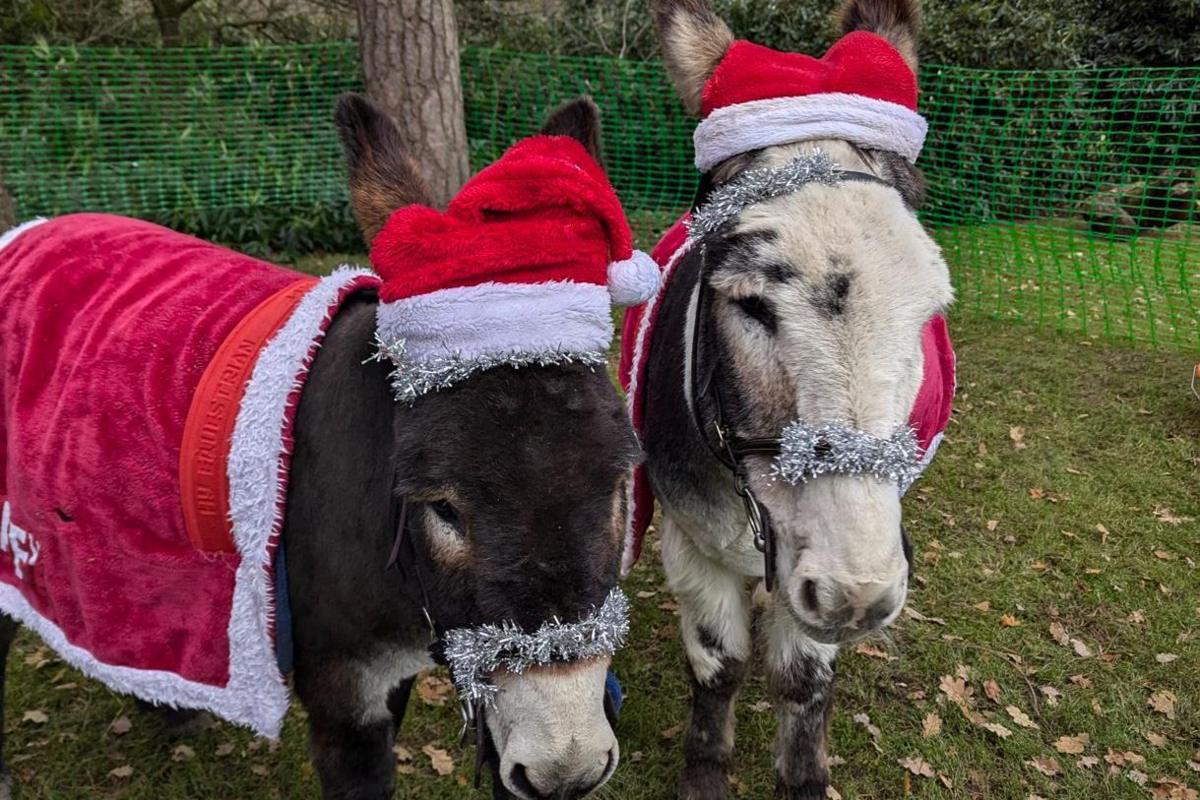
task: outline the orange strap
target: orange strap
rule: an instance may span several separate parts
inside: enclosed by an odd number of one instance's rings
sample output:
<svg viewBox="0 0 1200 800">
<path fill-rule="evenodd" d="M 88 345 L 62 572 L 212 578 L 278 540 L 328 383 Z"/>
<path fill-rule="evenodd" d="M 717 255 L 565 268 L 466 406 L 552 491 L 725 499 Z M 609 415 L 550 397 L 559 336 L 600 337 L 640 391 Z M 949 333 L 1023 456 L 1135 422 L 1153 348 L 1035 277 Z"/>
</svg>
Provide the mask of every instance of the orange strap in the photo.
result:
<svg viewBox="0 0 1200 800">
<path fill-rule="evenodd" d="M 195 547 L 203 552 L 235 553 L 229 510 L 229 490 L 227 467 L 233 431 L 245 391 L 260 352 L 291 315 L 298 303 L 318 281 L 314 278 L 300 280 L 271 295 L 245 316 L 223 341 L 202 375 L 190 405 L 181 442 L 179 473 L 184 516 L 188 536 Z"/>
</svg>

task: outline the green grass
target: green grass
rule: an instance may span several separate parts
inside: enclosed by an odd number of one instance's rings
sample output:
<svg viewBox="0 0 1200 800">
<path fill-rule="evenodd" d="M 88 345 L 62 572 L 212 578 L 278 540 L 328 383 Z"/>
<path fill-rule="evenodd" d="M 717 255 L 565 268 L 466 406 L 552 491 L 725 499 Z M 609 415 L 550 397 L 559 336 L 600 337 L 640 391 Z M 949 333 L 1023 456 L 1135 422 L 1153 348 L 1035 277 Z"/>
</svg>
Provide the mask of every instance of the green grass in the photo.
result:
<svg viewBox="0 0 1200 800">
<path fill-rule="evenodd" d="M 834 785 L 844 798 L 985 798 L 989 800 L 1145 798 L 1157 778 L 1173 777 L 1200 787 L 1200 753 L 1200 700 L 1195 677 L 1200 666 L 1200 524 L 1163 522 L 1166 514 L 1200 518 L 1200 404 L 1186 387 L 1192 364 L 1184 356 L 1113 347 L 1082 337 L 967 314 L 952 321 L 959 356 L 961 389 L 954 418 L 937 461 L 906 499 L 907 524 L 918 549 L 910 606 L 945 624 L 903 617 L 876 646 L 894 661 L 847 650 L 842 660 L 831 737 Z M 138 713 L 132 702 L 69 670 L 31 636 L 23 633 L 9 662 L 8 754 L 26 798 L 316 798 L 318 788 L 307 760 L 303 713 L 293 709 L 281 743 L 274 748 L 223 722 L 180 739 L 169 739 L 156 717 Z M 619 729 L 623 763 L 602 797 L 635 800 L 671 799 L 681 764 L 679 725 L 687 720 L 687 691 L 676 621 L 652 541 L 626 588 L 636 605 L 632 643 L 615 662 L 629 695 Z M 400 741 L 415 756 L 399 779 L 398 797 L 425 800 L 477 797 L 467 786 L 472 753 L 456 745 L 459 722 L 453 703 L 435 707 L 415 698 Z M 770 797 L 772 713 L 764 708 L 762 678 L 754 678 L 739 703 L 735 795 Z M 1013 732 L 1005 740 L 969 721 L 939 690 L 940 679 L 962 669 L 969 677 L 975 712 Z M 1082 732 L 1091 736 L 1083 755 L 1100 759 L 1090 770 L 1075 766 L 1081 756 L 1054 752 L 1056 739 Z M 457 766 L 452 776 L 437 777 L 420 748 L 430 743 L 449 750 Z M 952 784 L 906 773 L 897 760 L 920 755 Z M 1056 620 L 1093 653 L 1085 658 L 1055 641 L 1048 628 Z M 1147 706 L 1151 694 L 1166 690 L 1177 698 L 1173 720 Z M 1062 774 L 1047 778 L 1025 762 L 1040 756 L 1056 757 Z M 1144 756 L 1146 762 L 1109 771 L 1108 750 Z M 1004 710 L 1008 704 L 1023 710 L 1040 729 L 1020 728 Z M 922 720 L 933 712 L 944 722 L 939 735 L 922 738 Z M 881 731 L 877 745 L 852 716 L 865 713 Z M 318 272 L 343 259 L 329 256 L 302 265 Z M 124 715 L 133 729 L 118 737 L 109 726 Z M 987 699 L 985 681 L 996 681 L 1000 703 Z M 32 709 L 46 712 L 45 723 L 21 720 Z M 1145 789 L 1130 779 L 1130 768 L 1149 776 Z M 1062 693 L 1054 706 L 1040 689 L 1044 685 Z M 128 778 L 109 774 L 124 765 L 134 769 Z M 1165 736 L 1163 746 L 1150 745 L 1145 734 Z M 1179 656 L 1169 664 L 1155 660 L 1163 652 Z"/>
</svg>

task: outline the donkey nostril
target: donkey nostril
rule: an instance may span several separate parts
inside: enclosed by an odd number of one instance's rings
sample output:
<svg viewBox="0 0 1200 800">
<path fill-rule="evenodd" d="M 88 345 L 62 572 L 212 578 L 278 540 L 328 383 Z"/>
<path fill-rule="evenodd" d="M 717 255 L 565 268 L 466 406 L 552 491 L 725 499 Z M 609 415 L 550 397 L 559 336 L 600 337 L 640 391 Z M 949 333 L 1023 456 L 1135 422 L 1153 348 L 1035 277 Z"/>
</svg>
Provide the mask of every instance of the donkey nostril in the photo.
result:
<svg viewBox="0 0 1200 800">
<path fill-rule="evenodd" d="M 524 765 L 517 763 L 513 768 L 510 774 L 510 780 L 512 787 L 523 795 L 532 800 L 539 800 L 544 797 L 533 785 L 528 776 L 527 771 Z"/>
<path fill-rule="evenodd" d="M 811 579 L 806 579 L 802 585 L 802 599 L 806 610 L 815 613 L 818 611 L 818 603 L 816 582 Z"/>
</svg>

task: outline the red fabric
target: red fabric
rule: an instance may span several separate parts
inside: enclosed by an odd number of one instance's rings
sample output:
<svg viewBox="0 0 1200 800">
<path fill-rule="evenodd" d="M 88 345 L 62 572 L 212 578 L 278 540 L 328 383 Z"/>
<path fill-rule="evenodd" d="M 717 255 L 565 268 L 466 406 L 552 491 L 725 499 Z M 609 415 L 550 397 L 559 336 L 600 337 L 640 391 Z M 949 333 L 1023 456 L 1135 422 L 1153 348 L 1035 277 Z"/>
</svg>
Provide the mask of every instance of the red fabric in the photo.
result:
<svg viewBox="0 0 1200 800">
<path fill-rule="evenodd" d="M 296 280 L 264 300 L 239 321 L 214 354 L 199 381 L 192 398 L 181 439 L 179 472 L 182 504 L 187 532 L 194 547 L 201 551 L 231 553 L 237 552 L 230 520 L 228 462 L 239 409 L 256 363 L 254 356 L 274 337 L 307 293 L 318 282 L 316 278 Z"/>
<path fill-rule="evenodd" d="M 830 93 L 852 94 L 892 102 L 915 111 L 917 107 L 917 78 L 898 51 L 882 37 L 865 31 L 855 31 L 836 42 L 820 60 L 808 55 L 783 52 L 742 40 L 733 43 L 709 79 L 702 93 L 702 115 L 706 117 L 714 110 L 728 106 L 759 100 Z"/>
<path fill-rule="evenodd" d="M 651 257 L 664 270 L 659 291 L 649 302 L 628 308 L 624 319 L 620 344 L 619 380 L 626 394 L 632 425 L 640 438 L 644 432 L 645 384 L 645 353 L 640 360 L 635 359 L 639 330 L 646 315 L 650 315 L 650 326 L 644 339 L 647 347 L 652 338 L 653 324 L 670 275 L 665 270 L 672 256 L 687 239 L 686 221 L 690 215 L 685 215 L 666 232 L 651 253 Z M 645 532 L 651 523 L 654 511 L 654 497 L 647 473 L 647 468 L 644 462 L 635 467 L 631 489 L 630 524 L 631 536 L 627 538 L 624 564 L 631 565 L 639 559 Z M 637 386 L 635 391 L 631 393 L 635 369 Z"/>
<path fill-rule="evenodd" d="M 671 275 L 669 269 L 671 258 L 687 240 L 686 215 L 666 232 L 651 255 L 664 271 L 658 294 L 647 303 L 627 310 L 622 333 L 619 372 L 620 383 L 627 393 L 627 401 L 633 426 L 640 438 L 646 432 L 645 400 L 648 377 L 646 371 L 648 349 L 652 340 L 660 300 L 665 294 Z M 924 356 L 923 379 L 909 419 L 923 454 L 931 455 L 949 421 L 956 384 L 956 361 L 945 318 L 935 315 L 922 329 L 922 347 Z M 654 498 L 645 466 L 641 464 L 635 469 L 631 491 L 630 528 L 626 539 L 625 571 L 640 557 L 644 535 L 653 517 Z M 643 321 L 648 314 L 648 323 L 643 329 Z M 638 353 L 639 339 L 643 350 Z"/>
<path fill-rule="evenodd" d="M 535 136 L 517 143 L 498 160 L 471 179 L 443 212 L 417 204 L 395 211 L 375 240 L 371 254 L 372 265 L 385 281 L 380 300 L 391 302 L 443 289 L 475 285 L 486 282 L 538 284 L 556 280 L 606 285 L 608 263 L 628 259 L 632 253 L 632 236 L 622 208 L 602 168 L 578 141 L 566 136 Z"/>
<path fill-rule="evenodd" d="M 105 664 L 169 671 L 196 682 L 221 686 L 228 680 L 229 644 L 227 633 L 238 557 L 237 553 L 200 553 L 188 539 L 180 498 L 180 442 L 194 388 L 220 343 L 241 319 L 262 300 L 304 276 L 144 222 L 94 213 L 57 218 L 25 232 L 0 252 L 0 494 L 0 503 L 11 503 L 11 521 L 37 543 L 38 559 L 18 577 L 12 549 L 0 549 L 0 580 L 17 588 L 34 608 L 76 644 Z"/>
</svg>

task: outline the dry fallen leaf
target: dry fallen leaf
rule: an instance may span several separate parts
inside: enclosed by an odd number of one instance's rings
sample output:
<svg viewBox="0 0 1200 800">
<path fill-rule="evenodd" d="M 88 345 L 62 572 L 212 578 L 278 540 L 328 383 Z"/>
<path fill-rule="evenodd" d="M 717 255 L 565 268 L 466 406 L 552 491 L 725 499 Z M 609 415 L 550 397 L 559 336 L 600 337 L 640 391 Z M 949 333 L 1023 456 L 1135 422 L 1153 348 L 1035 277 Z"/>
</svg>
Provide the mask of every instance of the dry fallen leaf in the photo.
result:
<svg viewBox="0 0 1200 800">
<path fill-rule="evenodd" d="M 1076 766 L 1081 769 L 1090 769 L 1099 763 L 1099 758 L 1094 756 L 1083 756 L 1076 762 Z"/>
<path fill-rule="evenodd" d="M 1177 515 L 1169 508 L 1165 506 L 1156 505 L 1153 511 L 1154 518 L 1163 524 L 1178 525 L 1194 521 L 1194 518 L 1187 516 L 1181 516 Z"/>
<path fill-rule="evenodd" d="M 1069 677 L 1069 680 L 1076 685 L 1082 688 L 1092 688 L 1092 681 L 1087 677 L 1081 674 L 1077 674 Z"/>
<path fill-rule="evenodd" d="M 885 651 L 875 646 L 865 643 L 861 643 L 855 648 L 855 652 L 873 658 L 889 661 L 897 660 L 897 657 L 890 655 Z"/>
<path fill-rule="evenodd" d="M 1113 766 L 1118 767 L 1129 765 L 1136 766 L 1145 764 L 1145 758 L 1136 752 L 1130 751 L 1117 751 L 1109 748 L 1104 757 L 1105 762 Z"/>
<path fill-rule="evenodd" d="M 1178 655 L 1173 653 L 1158 653 L 1155 657 L 1156 661 L 1161 664 L 1168 664 L 1178 659 Z"/>
<path fill-rule="evenodd" d="M 999 723 L 993 722 L 981 722 L 979 726 L 993 733 L 1002 739 L 1006 739 L 1012 735 L 1012 731 Z"/>
<path fill-rule="evenodd" d="M 250 768 L 251 773 L 260 777 L 267 777 L 270 773 L 268 767 L 262 764 L 253 764 Z"/>
<path fill-rule="evenodd" d="M 1010 427 L 1009 436 L 1013 443 L 1015 449 L 1023 449 L 1027 446 L 1024 441 L 1025 429 L 1023 426 L 1015 426 Z"/>
<path fill-rule="evenodd" d="M 686 723 L 681 722 L 661 731 L 660 735 L 663 740 L 669 740 L 673 739 L 684 730 Z"/>
<path fill-rule="evenodd" d="M 869 715 L 865 713 L 860 713 L 853 715 L 852 720 L 865 728 L 870 736 L 875 749 L 880 750 L 879 742 L 881 738 L 881 730 L 871 722 Z"/>
<path fill-rule="evenodd" d="M 981 602 L 974 605 L 974 607 L 981 612 L 987 613 L 986 612 L 990 611 L 991 606 L 990 602 L 985 600 Z"/>
<path fill-rule="evenodd" d="M 1149 776 L 1145 773 L 1138 770 L 1129 770 L 1126 774 L 1129 779 L 1139 786 L 1145 786 Z"/>
<path fill-rule="evenodd" d="M 128 765 L 123 765 L 112 770 L 107 774 L 110 776 L 120 778 L 126 778 L 131 777 L 134 771 L 132 766 Z"/>
<path fill-rule="evenodd" d="M 1047 777 L 1053 777 L 1060 774 L 1060 766 L 1056 759 L 1050 756 L 1037 756 L 1025 763 Z"/>
<path fill-rule="evenodd" d="M 938 735 L 942 729 L 942 719 L 936 712 L 929 712 L 923 720 L 922 729 L 922 737 L 929 738 Z"/>
<path fill-rule="evenodd" d="M 985 695 L 992 701 L 997 704 L 1000 702 L 1001 694 L 1001 690 L 997 682 L 989 679 L 984 682 L 983 686 Z"/>
<path fill-rule="evenodd" d="M 999 522 L 998 520 L 987 520 L 986 527 L 989 532 L 994 531 L 998 528 Z"/>
<path fill-rule="evenodd" d="M 1065 626 L 1059 621 L 1052 621 L 1049 625 L 1049 631 L 1053 639 L 1060 645 L 1065 647 L 1069 646 L 1070 642 Z"/>
<path fill-rule="evenodd" d="M 1141 624 L 1145 622 L 1145 615 L 1143 609 L 1137 609 L 1129 614 L 1126 621 L 1136 624 Z"/>
<path fill-rule="evenodd" d="M 1022 624 L 1013 614 L 1004 614 L 1000 619 L 1000 624 L 1005 627 L 1016 627 Z"/>
<path fill-rule="evenodd" d="M 171 760 L 177 762 L 183 762 L 192 760 L 195 756 L 195 752 L 193 748 L 185 744 L 178 744 L 173 749 L 171 755 Z"/>
<path fill-rule="evenodd" d="M 1040 726 L 1034 721 L 1021 709 L 1014 705 L 1007 705 L 1006 711 L 1014 723 L 1022 727 L 1033 729 L 1040 729 Z"/>
<path fill-rule="evenodd" d="M 1177 698 L 1173 693 L 1167 690 L 1152 693 L 1147 703 L 1154 711 L 1164 715 L 1169 719 L 1175 720 L 1175 706 Z"/>
<path fill-rule="evenodd" d="M 427 705 L 440 707 L 446 705 L 454 690 L 453 682 L 434 674 L 424 674 L 417 683 L 417 689 L 420 699 Z"/>
<path fill-rule="evenodd" d="M 1164 747 L 1168 741 L 1166 736 L 1153 732 L 1147 732 L 1143 735 L 1151 745 L 1157 748 Z"/>
<path fill-rule="evenodd" d="M 1182 781 L 1172 778 L 1159 778 L 1151 789 L 1151 797 L 1155 800 L 1200 800 L 1200 792 L 1190 788 Z"/>
<path fill-rule="evenodd" d="M 235 745 L 231 742 L 224 742 L 215 747 L 215 755 L 219 757 L 224 757 L 232 754 L 235 750 Z"/>
<path fill-rule="evenodd" d="M 24 712 L 22 719 L 23 722 L 29 722 L 40 725 L 48 722 L 49 718 L 47 713 L 40 709 L 32 709 Z"/>
<path fill-rule="evenodd" d="M 828 786 L 826 790 L 826 800 L 843 800 L 842 795 L 832 786 Z"/>
<path fill-rule="evenodd" d="M 1081 640 L 1073 637 L 1070 641 L 1074 651 L 1080 658 L 1088 658 L 1092 657 L 1093 653 L 1089 647 Z"/>
<path fill-rule="evenodd" d="M 451 774 L 454 770 L 454 764 L 453 760 L 445 750 L 436 747 L 431 744 L 427 744 L 422 748 L 422 752 L 430 758 L 431 765 L 436 773 L 440 776 L 446 776 Z"/>
<path fill-rule="evenodd" d="M 897 763 L 905 769 L 915 775 L 931 778 L 935 777 L 935 772 L 931 764 L 918 755 L 902 759 L 897 759 Z"/>
<path fill-rule="evenodd" d="M 121 736 L 129 732 L 132 728 L 132 722 L 128 716 L 122 715 L 113 720 L 109 727 L 109 732 L 116 736 Z"/>
<path fill-rule="evenodd" d="M 1054 747 L 1058 752 L 1066 754 L 1082 754 L 1090 742 L 1090 734 L 1083 732 L 1072 736 L 1063 735 L 1055 742 Z"/>
<path fill-rule="evenodd" d="M 1046 699 L 1048 705 L 1053 706 L 1057 705 L 1062 693 L 1055 687 L 1048 685 L 1039 686 L 1039 689 Z"/>
<path fill-rule="evenodd" d="M 961 677 L 945 675 L 941 677 L 939 688 L 951 701 L 962 706 L 967 705 L 971 700 L 972 689 L 967 684 L 965 680 Z"/>
</svg>

